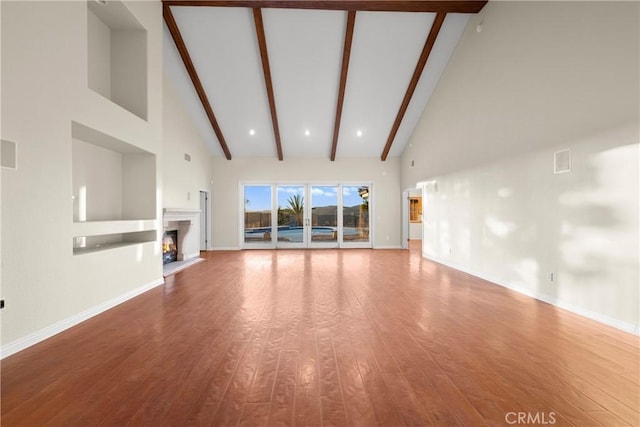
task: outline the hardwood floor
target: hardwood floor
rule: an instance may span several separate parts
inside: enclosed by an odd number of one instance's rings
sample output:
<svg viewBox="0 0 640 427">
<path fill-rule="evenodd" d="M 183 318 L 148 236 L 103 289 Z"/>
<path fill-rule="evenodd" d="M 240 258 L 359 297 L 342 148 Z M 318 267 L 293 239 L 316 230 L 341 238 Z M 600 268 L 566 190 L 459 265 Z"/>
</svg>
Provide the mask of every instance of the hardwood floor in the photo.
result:
<svg viewBox="0 0 640 427">
<path fill-rule="evenodd" d="M 247 426 L 269 425 L 332 426 L 469 425 L 516 425 L 531 424 L 627 426 L 639 424 L 639 347 L 637 338 L 421 258 L 418 250 L 285 250 L 206 253 L 206 261 L 167 279 L 165 284 L 61 334 L 2 361 L 2 426 L 194 425 Z"/>
</svg>

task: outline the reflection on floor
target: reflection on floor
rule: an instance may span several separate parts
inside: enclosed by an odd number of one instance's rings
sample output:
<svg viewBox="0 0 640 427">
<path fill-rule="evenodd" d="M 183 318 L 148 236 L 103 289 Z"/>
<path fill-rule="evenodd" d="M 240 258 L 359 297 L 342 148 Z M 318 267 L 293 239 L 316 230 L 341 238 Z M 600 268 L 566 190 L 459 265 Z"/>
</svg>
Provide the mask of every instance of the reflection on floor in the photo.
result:
<svg viewBox="0 0 640 427">
<path fill-rule="evenodd" d="M 1 380 L 2 426 L 98 426 L 102 425 L 163 426 L 204 425 L 229 426 L 352 426 L 489 426 L 525 424 L 564 426 L 638 426 L 639 379 L 638 338 L 425 259 L 411 242 L 412 250 L 259 250 L 206 252 L 202 256 L 207 260 L 168 278 L 162 285 L 34 346 L 2 360 Z"/>
</svg>

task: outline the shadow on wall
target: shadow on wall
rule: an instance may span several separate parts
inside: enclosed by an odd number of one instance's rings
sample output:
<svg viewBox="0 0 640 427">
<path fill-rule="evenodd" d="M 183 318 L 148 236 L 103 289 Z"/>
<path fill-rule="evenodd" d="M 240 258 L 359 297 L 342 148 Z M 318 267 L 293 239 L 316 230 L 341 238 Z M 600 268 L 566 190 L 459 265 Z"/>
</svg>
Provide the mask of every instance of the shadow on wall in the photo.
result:
<svg viewBox="0 0 640 427">
<path fill-rule="evenodd" d="M 558 198 L 558 213 L 555 227 L 559 236 L 558 257 L 560 274 L 558 291 L 560 299 L 566 300 L 570 297 L 578 305 L 613 316 L 617 315 L 628 322 L 637 324 L 640 313 L 638 283 L 640 278 L 638 274 L 639 241 L 638 236 L 638 206 L 639 202 L 638 185 L 638 154 L 640 145 L 636 143 L 602 150 L 583 159 L 584 171 L 576 170 L 581 178 L 578 185 L 561 193 Z"/>
<path fill-rule="evenodd" d="M 490 203 L 492 209 L 485 210 L 481 237 L 484 250 L 494 256 L 503 257 L 507 271 L 504 279 L 506 283 L 522 286 L 554 303 L 562 302 L 635 325 L 640 314 L 638 284 L 638 143 L 600 150 L 592 150 L 588 154 L 580 147 L 574 149 L 574 168 L 570 173 L 553 175 L 547 186 L 535 189 L 526 185 L 516 190 L 507 186 L 499 188 L 497 196 L 506 203 L 522 203 L 530 213 L 522 212 L 524 216 L 519 221 L 509 209 L 501 209 L 501 203 Z"/>
<path fill-rule="evenodd" d="M 639 143 L 623 144 L 630 138 L 612 133 L 571 145 L 574 164 L 570 173 L 553 174 L 553 151 L 547 150 L 438 179 L 439 190 L 426 190 L 425 196 L 430 207 L 426 218 L 424 248 L 427 255 L 552 302 L 570 306 L 637 327 L 640 314 L 638 260 L 639 255 L 638 224 L 639 211 L 638 172 Z M 624 141 L 620 146 L 614 146 L 616 141 Z"/>
</svg>

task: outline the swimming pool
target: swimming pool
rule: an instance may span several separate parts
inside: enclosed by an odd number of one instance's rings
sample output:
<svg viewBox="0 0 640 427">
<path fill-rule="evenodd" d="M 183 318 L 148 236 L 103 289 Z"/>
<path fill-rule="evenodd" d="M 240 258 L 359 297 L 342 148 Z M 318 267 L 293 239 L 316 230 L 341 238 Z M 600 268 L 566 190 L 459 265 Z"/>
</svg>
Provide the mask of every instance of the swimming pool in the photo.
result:
<svg viewBox="0 0 640 427">
<path fill-rule="evenodd" d="M 301 243 L 304 241 L 303 237 L 304 227 L 296 227 L 282 226 L 278 228 L 278 240 L 282 241 L 286 241 L 294 243 Z M 311 240 L 336 240 L 337 227 L 313 226 L 311 232 Z M 267 235 L 266 239 L 264 234 L 272 232 L 270 227 L 262 227 L 264 228 L 248 229 L 245 230 L 245 241 L 258 241 L 271 240 Z M 360 235 L 361 231 L 352 227 L 345 227 L 343 230 L 343 235 L 346 239 Z"/>
</svg>

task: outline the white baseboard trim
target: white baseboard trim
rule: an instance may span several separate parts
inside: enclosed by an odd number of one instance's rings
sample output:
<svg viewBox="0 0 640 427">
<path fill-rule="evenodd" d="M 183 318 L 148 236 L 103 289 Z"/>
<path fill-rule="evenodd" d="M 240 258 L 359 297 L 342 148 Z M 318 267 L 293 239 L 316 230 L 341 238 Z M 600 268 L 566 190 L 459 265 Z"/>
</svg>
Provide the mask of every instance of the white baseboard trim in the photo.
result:
<svg viewBox="0 0 640 427">
<path fill-rule="evenodd" d="M 507 283 L 496 280 L 483 274 L 472 271 L 464 267 L 446 260 L 436 258 L 428 255 L 423 252 L 423 257 L 430 260 L 466 273 L 522 294 L 536 299 L 581 316 L 635 335 L 640 337 L 640 327 L 611 317 L 582 307 L 560 300 L 557 297 L 523 288 Z"/>
<path fill-rule="evenodd" d="M 377 245 L 372 248 L 374 249 L 402 249 L 404 248 L 400 245 L 382 246 L 377 246 Z"/>
<path fill-rule="evenodd" d="M 214 251 L 237 251 L 241 249 L 238 247 L 214 247 L 209 250 Z"/>
<path fill-rule="evenodd" d="M 40 330 L 25 336 L 5 345 L 0 348 L 0 359 L 3 359 L 36 344 L 49 338 L 118 305 L 160 285 L 164 284 L 164 280 L 161 277 L 145 285 L 113 298 L 65 319 L 55 323 Z"/>
</svg>

